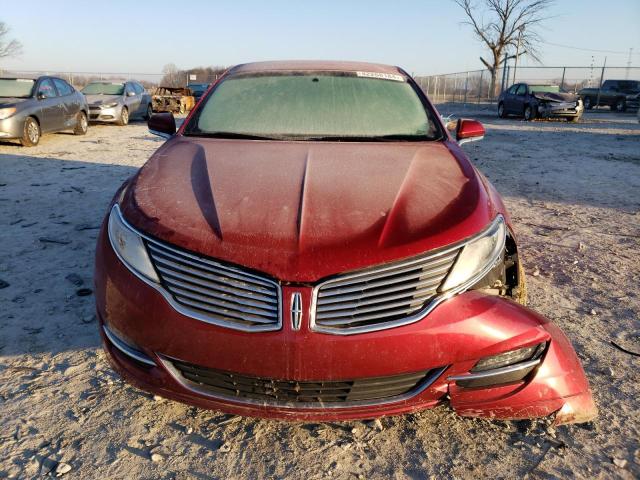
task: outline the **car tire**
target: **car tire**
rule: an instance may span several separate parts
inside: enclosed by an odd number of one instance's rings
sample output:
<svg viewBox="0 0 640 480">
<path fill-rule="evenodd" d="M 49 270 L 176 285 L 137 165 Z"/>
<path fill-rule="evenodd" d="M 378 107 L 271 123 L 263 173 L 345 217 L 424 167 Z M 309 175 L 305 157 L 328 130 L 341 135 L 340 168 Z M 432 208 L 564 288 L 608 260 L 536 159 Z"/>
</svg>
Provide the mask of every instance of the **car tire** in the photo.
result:
<svg viewBox="0 0 640 480">
<path fill-rule="evenodd" d="M 503 102 L 500 102 L 498 105 L 498 116 L 501 118 L 506 118 L 507 115 L 506 114 Z"/>
<path fill-rule="evenodd" d="M 76 124 L 73 131 L 74 135 L 86 135 L 88 128 L 88 119 L 86 114 L 84 111 L 80 111 L 77 115 Z"/>
<path fill-rule="evenodd" d="M 535 107 L 530 105 L 526 105 L 524 110 L 523 115 L 525 121 L 531 121 L 535 119 L 537 115 L 537 113 Z"/>
<path fill-rule="evenodd" d="M 120 126 L 124 126 L 128 124 L 129 122 L 129 113 L 127 107 L 123 106 L 119 117 L 116 123 Z"/>
<path fill-rule="evenodd" d="M 618 99 L 617 99 L 615 104 L 612 108 L 619 112 L 625 112 L 626 110 L 626 102 L 624 98 L 620 98 Z"/>
<path fill-rule="evenodd" d="M 145 120 L 149 120 L 153 113 L 152 105 L 150 102 L 147 106 L 146 112 L 144 118 Z"/>
<path fill-rule="evenodd" d="M 34 117 L 26 117 L 23 128 L 23 134 L 21 140 L 21 144 L 26 147 L 31 147 L 36 146 L 39 142 L 41 135 L 41 130 L 39 125 L 37 121 Z"/>
<path fill-rule="evenodd" d="M 594 107 L 593 102 L 593 101 L 590 96 L 586 96 L 583 100 L 583 105 L 586 110 L 590 110 Z"/>
</svg>

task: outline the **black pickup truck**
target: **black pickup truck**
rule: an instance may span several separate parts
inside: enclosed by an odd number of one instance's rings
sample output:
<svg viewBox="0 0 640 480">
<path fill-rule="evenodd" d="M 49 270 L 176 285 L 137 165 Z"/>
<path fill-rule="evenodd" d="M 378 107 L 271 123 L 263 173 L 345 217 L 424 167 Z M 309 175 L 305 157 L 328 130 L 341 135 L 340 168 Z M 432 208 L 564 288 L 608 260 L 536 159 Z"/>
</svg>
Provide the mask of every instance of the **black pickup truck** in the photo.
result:
<svg viewBox="0 0 640 480">
<path fill-rule="evenodd" d="M 605 80 L 600 89 L 596 88 L 584 88 L 578 92 L 582 99 L 585 109 L 590 109 L 598 105 L 609 106 L 612 110 L 625 111 L 629 108 L 638 108 L 638 96 L 640 93 L 640 81 L 634 80 Z"/>
</svg>

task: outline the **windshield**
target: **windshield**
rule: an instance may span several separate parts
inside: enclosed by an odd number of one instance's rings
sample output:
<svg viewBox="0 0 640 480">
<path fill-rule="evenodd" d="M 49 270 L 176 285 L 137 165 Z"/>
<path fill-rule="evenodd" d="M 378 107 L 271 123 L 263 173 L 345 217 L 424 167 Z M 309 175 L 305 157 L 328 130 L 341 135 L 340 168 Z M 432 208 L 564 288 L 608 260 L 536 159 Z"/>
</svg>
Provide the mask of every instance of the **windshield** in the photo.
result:
<svg viewBox="0 0 640 480">
<path fill-rule="evenodd" d="M 560 87 L 559 86 L 547 85 L 530 85 L 530 91 L 536 93 L 560 93 L 561 91 Z"/>
<path fill-rule="evenodd" d="M 89 95 L 94 94 L 117 95 L 122 95 L 124 92 L 124 84 L 118 83 L 106 83 L 98 82 L 96 83 L 91 83 L 86 86 L 82 89 L 82 93 Z"/>
<path fill-rule="evenodd" d="M 0 97 L 9 97 L 26 98 L 31 96 L 35 81 L 30 79 L 0 79 Z"/>
<path fill-rule="evenodd" d="M 439 137 L 439 128 L 411 85 L 401 75 L 392 75 L 392 79 L 370 78 L 369 72 L 339 73 L 310 73 L 297 73 L 233 76 L 221 82 L 209 96 L 204 104 L 196 113 L 185 129 L 185 134 L 237 138 L 261 138 L 285 140 L 359 140 L 363 141 L 388 140 L 433 140 Z"/>
</svg>

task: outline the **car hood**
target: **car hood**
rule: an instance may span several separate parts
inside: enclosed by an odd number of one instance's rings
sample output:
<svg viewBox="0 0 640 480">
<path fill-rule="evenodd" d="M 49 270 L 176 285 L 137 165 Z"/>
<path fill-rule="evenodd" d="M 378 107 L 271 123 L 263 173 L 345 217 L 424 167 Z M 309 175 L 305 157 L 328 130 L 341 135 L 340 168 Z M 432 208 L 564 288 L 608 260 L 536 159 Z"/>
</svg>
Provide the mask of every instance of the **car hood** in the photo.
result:
<svg viewBox="0 0 640 480">
<path fill-rule="evenodd" d="M 536 92 L 532 95 L 538 99 L 553 102 L 578 102 L 578 96 L 574 94 L 561 92 L 560 93 L 552 92 Z"/>
<path fill-rule="evenodd" d="M 494 218 L 496 211 L 480 178 L 454 142 L 400 143 L 279 142 L 215 139 L 196 139 L 177 136 L 161 147 L 133 179 L 121 203 L 124 216 L 133 225 L 147 234 L 195 252 L 264 272 L 284 281 L 313 282 L 329 275 L 411 256 L 458 241 L 477 233 Z"/>
<path fill-rule="evenodd" d="M 97 105 L 105 103 L 111 103 L 115 101 L 119 101 L 122 99 L 122 95 L 104 95 L 99 94 L 95 95 L 85 95 L 88 104 L 93 105 Z"/>
<path fill-rule="evenodd" d="M 24 98 L 4 97 L 0 97 L 0 108 L 13 107 L 27 100 L 29 100 L 29 98 Z"/>
</svg>

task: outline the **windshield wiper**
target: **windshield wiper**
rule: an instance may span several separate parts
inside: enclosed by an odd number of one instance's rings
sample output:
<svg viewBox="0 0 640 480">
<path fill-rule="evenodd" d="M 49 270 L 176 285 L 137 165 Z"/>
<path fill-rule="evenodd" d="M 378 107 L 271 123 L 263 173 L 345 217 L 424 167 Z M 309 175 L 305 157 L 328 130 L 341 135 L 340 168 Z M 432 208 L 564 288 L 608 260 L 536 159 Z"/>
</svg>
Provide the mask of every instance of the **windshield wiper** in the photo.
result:
<svg viewBox="0 0 640 480">
<path fill-rule="evenodd" d="M 257 140 L 280 140 L 280 138 L 267 136 L 263 136 L 251 134 L 238 133 L 234 132 L 205 132 L 194 131 L 190 132 L 186 132 L 185 135 L 190 136 L 198 136 L 210 138 L 242 139 Z"/>
</svg>

